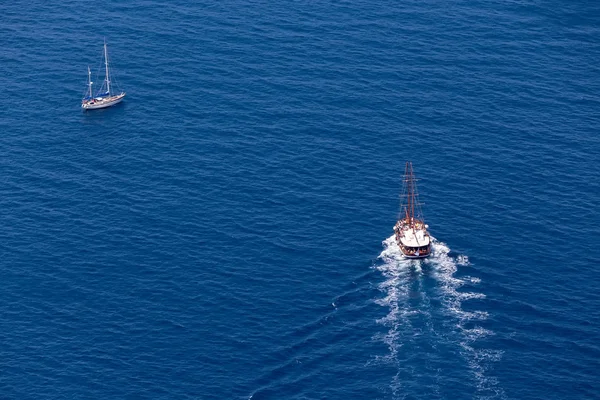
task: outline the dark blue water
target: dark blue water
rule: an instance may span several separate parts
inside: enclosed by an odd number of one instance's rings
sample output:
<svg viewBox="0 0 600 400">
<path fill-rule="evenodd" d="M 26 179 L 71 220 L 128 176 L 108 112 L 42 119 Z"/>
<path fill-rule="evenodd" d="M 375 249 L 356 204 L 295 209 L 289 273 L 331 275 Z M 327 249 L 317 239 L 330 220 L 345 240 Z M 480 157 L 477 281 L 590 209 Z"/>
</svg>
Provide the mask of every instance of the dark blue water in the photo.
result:
<svg viewBox="0 0 600 400">
<path fill-rule="evenodd" d="M 0 362 L 0 399 L 590 399 L 600 397 L 600 228 L 600 4 L 594 1 L 516 0 L 365 2 L 202 2 L 137 0 L 129 2 L 37 1 L 0 3 Z M 414 163 L 427 222 L 436 240 L 433 257 L 424 262 L 404 261 L 390 238 L 398 212 L 402 170 L 407 159 Z M 99 67 L 105 37 L 117 83 L 128 93 L 122 105 L 86 114 L 80 110 L 88 65 Z"/>
</svg>

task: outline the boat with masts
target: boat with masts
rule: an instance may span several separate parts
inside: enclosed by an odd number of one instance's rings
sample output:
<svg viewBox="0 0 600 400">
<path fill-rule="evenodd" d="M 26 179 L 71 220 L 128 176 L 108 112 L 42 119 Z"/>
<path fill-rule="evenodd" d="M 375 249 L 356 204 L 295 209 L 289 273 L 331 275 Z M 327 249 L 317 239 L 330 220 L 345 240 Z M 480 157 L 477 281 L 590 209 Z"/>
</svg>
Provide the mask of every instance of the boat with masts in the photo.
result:
<svg viewBox="0 0 600 400">
<path fill-rule="evenodd" d="M 109 107 L 119 103 L 122 101 L 126 94 L 122 90 L 120 93 L 116 94 L 111 86 L 111 78 L 109 66 L 106 41 L 104 47 L 105 80 L 96 94 L 93 94 L 91 75 L 91 71 L 88 65 L 88 89 L 84 98 L 83 98 L 81 107 L 85 110 L 99 109 Z"/>
<path fill-rule="evenodd" d="M 424 221 L 420 203 L 415 179 L 411 162 L 407 162 L 403 182 L 403 189 L 401 209 L 401 217 L 394 227 L 395 237 L 397 243 L 402 253 L 405 257 L 415 259 L 428 257 L 431 253 L 431 238 L 427 230 L 428 226 Z"/>
</svg>

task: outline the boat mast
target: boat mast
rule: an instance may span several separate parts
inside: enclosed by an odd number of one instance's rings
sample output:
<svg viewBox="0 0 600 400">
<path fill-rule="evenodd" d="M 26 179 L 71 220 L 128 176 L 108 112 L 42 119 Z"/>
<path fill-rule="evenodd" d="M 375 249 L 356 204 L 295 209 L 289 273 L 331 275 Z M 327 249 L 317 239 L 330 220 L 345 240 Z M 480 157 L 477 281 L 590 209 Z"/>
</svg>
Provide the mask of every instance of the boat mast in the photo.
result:
<svg viewBox="0 0 600 400">
<path fill-rule="evenodd" d="M 89 65 L 88 67 L 88 78 L 89 92 L 89 96 L 91 99 L 93 95 L 92 92 L 92 86 L 93 82 L 91 80 L 91 71 Z"/>
<path fill-rule="evenodd" d="M 104 46 L 105 64 L 106 78 L 107 90 L 109 97 L 110 95 L 110 87 L 109 72 L 108 61 L 107 52 L 107 48 L 106 41 L 104 41 Z"/>
<path fill-rule="evenodd" d="M 413 170 L 411 162 L 407 162 L 406 165 L 406 174 L 405 172 L 407 183 L 407 198 L 408 196 L 407 214 L 409 226 L 414 228 L 415 218 L 415 200 L 416 202 L 415 196 L 414 177 Z"/>
<path fill-rule="evenodd" d="M 410 224 L 411 211 L 411 203 L 412 197 L 411 192 L 410 177 L 408 167 L 408 162 L 406 163 L 406 167 L 404 170 L 404 180 L 406 187 L 406 219 L 409 224 Z"/>
</svg>

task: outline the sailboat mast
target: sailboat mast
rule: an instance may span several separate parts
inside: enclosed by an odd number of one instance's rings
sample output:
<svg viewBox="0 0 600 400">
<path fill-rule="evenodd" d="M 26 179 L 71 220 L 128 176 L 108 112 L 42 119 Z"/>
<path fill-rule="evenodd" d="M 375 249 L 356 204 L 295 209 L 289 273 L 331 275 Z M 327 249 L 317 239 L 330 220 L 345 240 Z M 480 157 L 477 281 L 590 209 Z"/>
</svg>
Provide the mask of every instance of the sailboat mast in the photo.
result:
<svg viewBox="0 0 600 400">
<path fill-rule="evenodd" d="M 88 68 L 88 76 L 89 94 L 90 99 L 93 96 L 92 91 L 92 86 L 93 82 L 91 80 L 91 71 L 89 65 Z"/>
<path fill-rule="evenodd" d="M 414 179 L 412 165 L 413 164 L 409 163 L 409 170 L 410 168 L 409 175 L 410 194 L 411 198 L 411 227 L 414 227 L 414 211 L 415 207 L 414 188 Z"/>
<path fill-rule="evenodd" d="M 110 89 L 109 70 L 108 66 L 107 47 L 106 42 L 104 42 L 104 46 L 105 64 L 106 77 L 107 89 L 108 94 L 110 97 Z"/>
<path fill-rule="evenodd" d="M 412 200 L 411 187 L 409 169 L 409 163 L 407 162 L 406 164 L 404 177 L 406 186 L 406 196 L 407 200 L 406 213 L 407 222 L 410 224 L 412 212 L 411 213 L 412 206 L 411 204 Z"/>
<path fill-rule="evenodd" d="M 407 183 L 408 187 L 407 194 L 409 199 L 408 203 L 409 207 L 408 212 L 409 221 L 409 225 L 414 228 L 415 219 L 416 195 L 415 181 L 414 174 L 411 162 L 407 162 L 406 169 Z"/>
</svg>

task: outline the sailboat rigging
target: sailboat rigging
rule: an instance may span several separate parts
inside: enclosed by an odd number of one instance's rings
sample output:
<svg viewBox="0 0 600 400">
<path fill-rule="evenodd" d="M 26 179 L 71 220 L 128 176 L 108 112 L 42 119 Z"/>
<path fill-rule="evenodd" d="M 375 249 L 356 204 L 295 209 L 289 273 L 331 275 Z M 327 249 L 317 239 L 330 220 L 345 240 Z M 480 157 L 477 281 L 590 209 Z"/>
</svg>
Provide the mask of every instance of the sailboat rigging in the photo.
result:
<svg viewBox="0 0 600 400">
<path fill-rule="evenodd" d="M 117 94 L 111 89 L 111 78 L 108 59 L 108 55 L 106 41 L 104 47 L 105 80 L 99 90 L 95 95 L 93 92 L 93 83 L 91 79 L 91 71 L 88 65 L 88 89 L 84 98 L 83 98 L 81 107 L 85 110 L 99 109 L 109 107 L 119 103 L 122 101 L 126 94 L 126 93 L 122 91 Z"/>
</svg>

